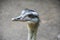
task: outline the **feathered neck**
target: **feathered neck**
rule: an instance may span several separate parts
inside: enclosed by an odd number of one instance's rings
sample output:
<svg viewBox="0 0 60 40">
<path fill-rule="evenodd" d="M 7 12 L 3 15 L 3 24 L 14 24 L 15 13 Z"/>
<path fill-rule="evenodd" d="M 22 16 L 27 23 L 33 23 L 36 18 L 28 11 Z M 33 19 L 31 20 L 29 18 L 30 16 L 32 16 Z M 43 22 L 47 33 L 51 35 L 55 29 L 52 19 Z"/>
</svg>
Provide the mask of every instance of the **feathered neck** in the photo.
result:
<svg viewBox="0 0 60 40">
<path fill-rule="evenodd" d="M 36 40 L 37 32 L 39 23 L 29 23 L 27 27 L 28 29 L 28 40 Z"/>
</svg>

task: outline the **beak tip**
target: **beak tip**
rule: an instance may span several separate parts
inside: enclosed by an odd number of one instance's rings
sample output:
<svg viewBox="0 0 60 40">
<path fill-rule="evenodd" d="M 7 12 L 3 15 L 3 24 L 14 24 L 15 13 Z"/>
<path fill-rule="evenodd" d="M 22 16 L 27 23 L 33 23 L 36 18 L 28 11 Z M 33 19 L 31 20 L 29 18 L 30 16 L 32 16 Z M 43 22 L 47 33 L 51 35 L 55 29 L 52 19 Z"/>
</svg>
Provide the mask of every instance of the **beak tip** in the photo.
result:
<svg viewBox="0 0 60 40">
<path fill-rule="evenodd" d="M 14 18 L 10 19 L 13 21 L 14 21 Z"/>
</svg>

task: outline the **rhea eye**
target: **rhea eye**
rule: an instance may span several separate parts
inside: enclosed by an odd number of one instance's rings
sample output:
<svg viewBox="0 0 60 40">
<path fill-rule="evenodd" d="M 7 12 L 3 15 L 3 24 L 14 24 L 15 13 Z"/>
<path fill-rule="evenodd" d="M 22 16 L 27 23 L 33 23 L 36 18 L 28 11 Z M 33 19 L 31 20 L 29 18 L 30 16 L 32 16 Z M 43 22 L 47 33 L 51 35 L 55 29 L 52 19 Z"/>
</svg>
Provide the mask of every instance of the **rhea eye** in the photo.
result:
<svg viewBox="0 0 60 40">
<path fill-rule="evenodd" d="M 31 14 L 27 16 L 30 18 L 34 18 L 34 15 Z"/>
</svg>

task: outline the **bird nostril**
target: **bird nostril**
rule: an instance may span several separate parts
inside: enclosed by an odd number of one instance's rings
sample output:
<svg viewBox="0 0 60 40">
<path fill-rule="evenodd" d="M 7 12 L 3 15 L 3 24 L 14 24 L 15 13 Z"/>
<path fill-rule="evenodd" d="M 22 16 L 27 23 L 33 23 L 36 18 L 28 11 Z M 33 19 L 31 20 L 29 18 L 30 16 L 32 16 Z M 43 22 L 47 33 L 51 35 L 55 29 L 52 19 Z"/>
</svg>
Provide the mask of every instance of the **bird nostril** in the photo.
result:
<svg viewBox="0 0 60 40">
<path fill-rule="evenodd" d="M 16 18 L 19 19 L 21 18 Z"/>
</svg>

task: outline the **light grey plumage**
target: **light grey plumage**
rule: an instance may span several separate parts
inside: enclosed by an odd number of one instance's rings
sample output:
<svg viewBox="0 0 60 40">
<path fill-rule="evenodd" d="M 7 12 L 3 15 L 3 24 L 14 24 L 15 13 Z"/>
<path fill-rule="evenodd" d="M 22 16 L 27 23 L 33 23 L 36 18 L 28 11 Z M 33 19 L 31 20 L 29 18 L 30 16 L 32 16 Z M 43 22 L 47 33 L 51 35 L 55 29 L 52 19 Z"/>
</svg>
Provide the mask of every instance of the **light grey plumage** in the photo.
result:
<svg viewBox="0 0 60 40">
<path fill-rule="evenodd" d="M 11 19 L 14 21 L 20 21 L 27 22 L 28 26 L 27 24 L 28 32 L 28 40 L 36 40 L 36 35 L 39 23 L 40 22 L 38 13 L 36 11 L 29 9 L 24 9 L 23 11 L 22 9 L 21 15 L 17 17 Z"/>
</svg>

